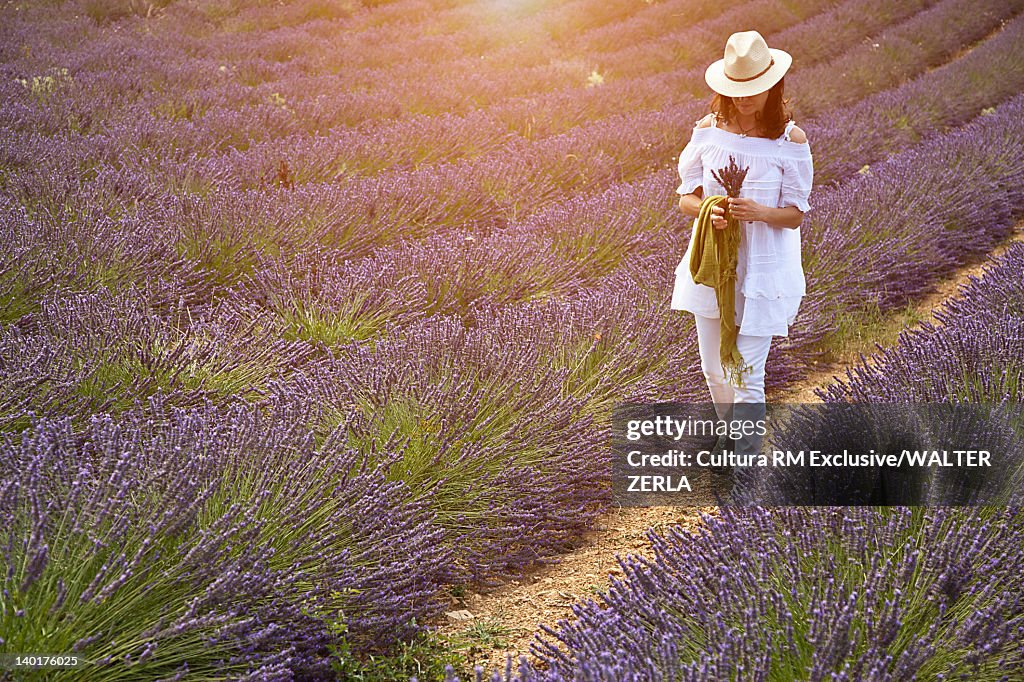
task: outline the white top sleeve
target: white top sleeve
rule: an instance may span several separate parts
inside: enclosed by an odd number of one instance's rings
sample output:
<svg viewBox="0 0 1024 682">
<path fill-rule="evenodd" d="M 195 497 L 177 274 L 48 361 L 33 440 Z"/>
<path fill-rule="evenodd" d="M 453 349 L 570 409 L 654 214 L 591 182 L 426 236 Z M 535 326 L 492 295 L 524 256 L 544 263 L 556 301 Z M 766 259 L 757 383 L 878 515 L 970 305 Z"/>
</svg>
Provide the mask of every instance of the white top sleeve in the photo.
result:
<svg viewBox="0 0 1024 682">
<path fill-rule="evenodd" d="M 697 188 L 703 186 L 703 171 L 701 155 L 704 145 L 691 139 L 681 153 L 679 158 L 678 169 L 681 183 L 676 192 L 681 195 L 691 193 Z"/>
<path fill-rule="evenodd" d="M 806 153 L 798 158 L 784 157 L 780 207 L 789 206 L 795 206 L 803 212 L 807 212 L 810 208 L 808 200 L 813 184 L 813 162 L 808 143 L 803 143 L 799 146 L 808 146 Z"/>
</svg>

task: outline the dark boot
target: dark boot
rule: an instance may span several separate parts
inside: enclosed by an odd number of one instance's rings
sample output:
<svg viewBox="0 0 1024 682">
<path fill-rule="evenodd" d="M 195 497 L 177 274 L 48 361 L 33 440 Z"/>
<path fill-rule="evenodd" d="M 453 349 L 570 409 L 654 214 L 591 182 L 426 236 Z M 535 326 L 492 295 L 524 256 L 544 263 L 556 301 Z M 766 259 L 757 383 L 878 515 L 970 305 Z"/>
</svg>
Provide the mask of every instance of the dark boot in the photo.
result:
<svg viewBox="0 0 1024 682">
<path fill-rule="evenodd" d="M 710 450 L 712 456 L 718 455 L 735 450 L 735 442 L 726 435 L 720 435 L 714 446 Z M 732 473 L 732 467 L 728 465 L 721 465 L 717 466 L 713 465 L 708 467 L 713 473 L 720 474 Z"/>
</svg>

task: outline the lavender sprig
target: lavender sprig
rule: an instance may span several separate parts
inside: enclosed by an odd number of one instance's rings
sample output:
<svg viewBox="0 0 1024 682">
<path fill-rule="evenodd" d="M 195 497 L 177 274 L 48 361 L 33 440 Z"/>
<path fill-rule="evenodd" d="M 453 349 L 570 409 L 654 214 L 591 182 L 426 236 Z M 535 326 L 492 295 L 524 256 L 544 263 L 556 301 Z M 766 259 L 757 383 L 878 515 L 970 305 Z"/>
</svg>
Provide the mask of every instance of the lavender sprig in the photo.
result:
<svg viewBox="0 0 1024 682">
<path fill-rule="evenodd" d="M 728 196 L 733 197 L 738 197 L 743 182 L 750 167 L 740 168 L 731 154 L 729 157 L 730 162 L 729 165 L 712 172 L 713 177 L 725 188 Z"/>
<path fill-rule="evenodd" d="M 740 168 L 731 154 L 729 158 L 730 163 L 726 166 L 717 170 L 712 170 L 712 175 L 717 182 L 722 185 L 729 197 L 739 197 L 740 190 L 743 182 L 749 170 L 749 167 Z M 726 218 L 728 216 L 728 207 L 726 204 L 725 211 Z"/>
</svg>

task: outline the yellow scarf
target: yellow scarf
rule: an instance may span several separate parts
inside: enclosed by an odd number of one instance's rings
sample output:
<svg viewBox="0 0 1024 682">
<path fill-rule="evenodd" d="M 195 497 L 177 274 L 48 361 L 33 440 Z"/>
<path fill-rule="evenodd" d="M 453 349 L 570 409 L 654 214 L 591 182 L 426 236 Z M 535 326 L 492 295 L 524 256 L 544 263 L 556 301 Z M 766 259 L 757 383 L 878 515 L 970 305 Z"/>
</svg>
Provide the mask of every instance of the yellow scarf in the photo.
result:
<svg viewBox="0 0 1024 682">
<path fill-rule="evenodd" d="M 714 229 L 712 222 L 712 209 L 720 203 L 726 202 L 727 196 L 712 195 L 704 198 L 701 204 L 689 266 L 693 281 L 714 288 L 719 308 L 721 337 L 720 356 L 725 375 L 734 386 L 743 387 L 743 376 L 749 369 L 737 347 L 738 328 L 735 322 L 735 296 L 736 274 L 740 234 L 738 221 L 730 215 L 727 220 L 727 228 L 720 230 Z"/>
</svg>

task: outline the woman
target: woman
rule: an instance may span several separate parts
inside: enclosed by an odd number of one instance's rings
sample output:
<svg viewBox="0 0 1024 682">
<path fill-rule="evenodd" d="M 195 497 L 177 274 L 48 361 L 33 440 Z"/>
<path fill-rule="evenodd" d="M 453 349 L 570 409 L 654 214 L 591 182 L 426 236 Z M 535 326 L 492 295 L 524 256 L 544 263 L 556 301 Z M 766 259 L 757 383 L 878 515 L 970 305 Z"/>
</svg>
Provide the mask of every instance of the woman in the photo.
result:
<svg viewBox="0 0 1024 682">
<path fill-rule="evenodd" d="M 757 30 L 731 34 L 723 58 L 709 65 L 704 78 L 716 94 L 711 104 L 711 113 L 696 122 L 691 138 L 679 157 L 679 206 L 684 215 L 698 217 L 703 197 L 727 194 L 711 173 L 728 165 L 731 155 L 740 168 L 749 167 L 738 198 L 728 198 L 728 210 L 741 223 L 736 280 L 735 319 L 739 332 L 736 345 L 747 367 L 740 387 L 727 382 L 720 358 L 720 321 L 715 289 L 693 281 L 689 267 L 694 237 L 677 269 L 671 309 L 690 311 L 695 317 L 702 368 L 720 419 L 729 417 L 733 403 L 765 404 L 765 364 L 773 336 L 788 336 L 788 327 L 793 323 L 806 287 L 801 263 L 799 227 L 806 211 L 813 178 L 813 164 L 807 137 L 791 118 L 783 100 L 784 76 L 793 59 L 787 52 L 769 47 Z M 713 208 L 712 226 L 717 230 L 727 227 L 723 206 Z"/>
</svg>

